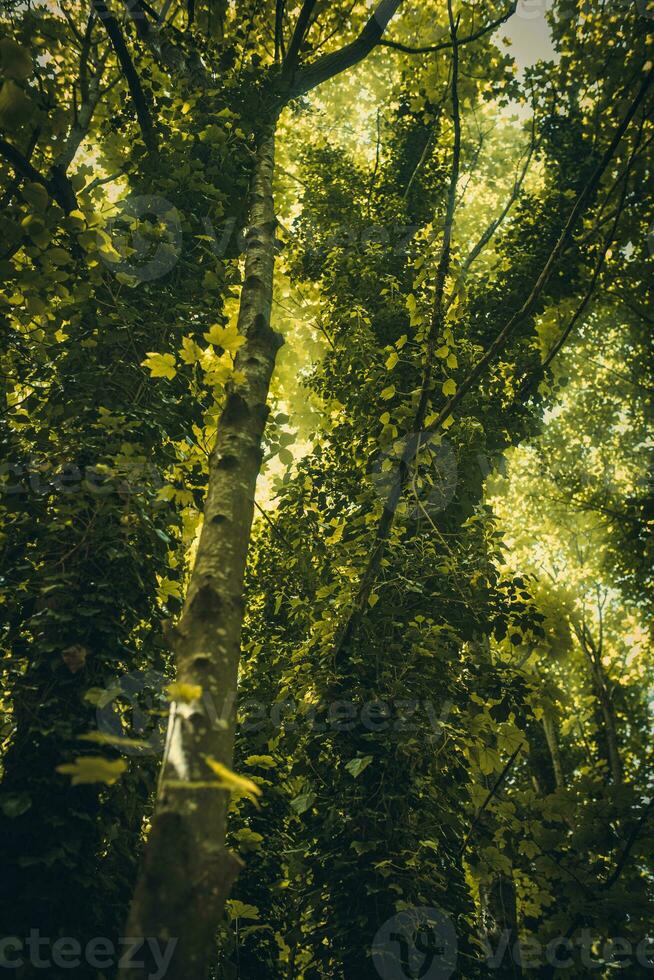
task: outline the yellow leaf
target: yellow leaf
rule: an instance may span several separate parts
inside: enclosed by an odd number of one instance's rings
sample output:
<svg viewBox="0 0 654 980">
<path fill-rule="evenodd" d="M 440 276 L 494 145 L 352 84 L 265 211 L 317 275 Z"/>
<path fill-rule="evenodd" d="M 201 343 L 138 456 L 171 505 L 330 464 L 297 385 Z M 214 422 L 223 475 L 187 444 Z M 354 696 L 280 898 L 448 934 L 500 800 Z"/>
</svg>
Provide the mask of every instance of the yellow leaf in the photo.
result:
<svg viewBox="0 0 654 980">
<path fill-rule="evenodd" d="M 445 345 L 441 347 L 435 352 L 436 356 L 442 359 L 447 358 L 450 352 L 449 347 Z"/>
<path fill-rule="evenodd" d="M 395 386 L 391 385 L 383 389 L 381 393 L 381 398 L 384 400 L 390 400 L 395 394 Z"/>
<path fill-rule="evenodd" d="M 257 797 L 261 796 L 262 792 L 259 786 L 250 779 L 238 775 L 217 760 L 210 756 L 204 756 L 205 762 L 218 778 L 220 786 L 238 797 L 244 796 L 251 800 L 257 805 Z"/>
<path fill-rule="evenodd" d="M 446 363 L 448 368 L 453 369 L 458 368 L 458 360 L 456 355 L 452 353 L 448 357 Z"/>
<path fill-rule="evenodd" d="M 387 425 L 390 421 L 390 416 L 389 412 L 384 412 L 380 417 L 380 421 L 383 425 Z"/>
<path fill-rule="evenodd" d="M 452 379 L 448 379 L 442 386 L 442 393 L 446 396 L 450 396 L 455 394 L 457 389 L 455 381 Z"/>
<path fill-rule="evenodd" d="M 56 772 L 72 776 L 72 785 L 87 784 L 100 782 L 109 785 L 114 784 L 127 769 L 127 763 L 121 759 L 112 761 L 100 756 L 84 756 L 76 758 L 74 762 L 56 767 Z"/>
<path fill-rule="evenodd" d="M 174 355 L 170 354 L 162 354 L 154 352 L 149 352 L 141 365 L 149 368 L 152 378 L 162 377 L 171 380 L 176 376 L 176 359 Z"/>
<path fill-rule="evenodd" d="M 127 747 L 145 749 L 152 749 L 151 743 L 141 740 L 131 738 L 121 735 L 113 735 L 99 731 L 95 731 L 87 734 L 79 736 L 79 740 L 102 744 L 106 744 L 119 747 Z"/>
<path fill-rule="evenodd" d="M 177 701 L 189 703 L 202 697 L 203 690 L 201 686 L 182 682 L 174 682 L 166 687 L 166 691 L 169 697 L 172 701 Z"/>
<path fill-rule="evenodd" d="M 387 359 L 386 364 L 386 369 L 390 371 L 395 367 L 399 360 L 398 354 L 396 352 L 392 352 Z"/>
<path fill-rule="evenodd" d="M 190 337 L 183 337 L 182 342 L 182 349 L 180 352 L 181 359 L 187 364 L 191 365 L 197 362 L 201 359 L 203 352 L 199 345 Z"/>
<path fill-rule="evenodd" d="M 255 766 L 267 769 L 275 768 L 277 764 L 271 755 L 250 755 L 244 760 L 244 764 L 248 766 Z"/>
<path fill-rule="evenodd" d="M 377 603 L 379 599 L 379 595 L 372 592 L 368 599 L 368 603 L 371 608 L 375 606 Z"/>
<path fill-rule="evenodd" d="M 207 341 L 215 346 L 219 346 L 230 353 L 234 355 L 245 342 L 245 337 L 239 334 L 235 325 L 231 324 L 226 327 L 215 325 L 211 327 L 209 332 L 203 335 Z"/>
</svg>

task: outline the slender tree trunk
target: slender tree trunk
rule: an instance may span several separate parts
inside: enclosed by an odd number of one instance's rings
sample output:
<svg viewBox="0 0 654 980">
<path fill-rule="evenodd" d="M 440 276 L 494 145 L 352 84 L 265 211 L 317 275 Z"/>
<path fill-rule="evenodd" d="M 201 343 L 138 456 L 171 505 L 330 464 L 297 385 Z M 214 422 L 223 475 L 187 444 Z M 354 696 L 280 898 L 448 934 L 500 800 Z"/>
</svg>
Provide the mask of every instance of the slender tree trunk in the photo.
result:
<svg viewBox="0 0 654 980">
<path fill-rule="evenodd" d="M 128 936 L 178 940 L 167 980 L 204 980 L 215 949 L 216 932 L 227 896 L 241 865 L 239 859 L 225 848 L 228 793 L 205 785 L 215 777 L 206 761 L 207 756 L 231 768 L 233 753 L 237 680 L 243 612 L 243 580 L 253 515 L 255 487 L 261 464 L 261 441 L 268 413 L 267 398 L 280 339 L 270 326 L 274 266 L 276 221 L 273 198 L 275 119 L 261 137 L 251 190 L 250 218 L 238 326 L 246 341 L 238 353 L 235 367 L 245 378 L 228 393 L 210 462 L 208 490 L 202 532 L 181 620 L 169 633 L 176 660 L 178 682 L 200 687 L 203 693 L 190 702 L 173 702 L 156 811 L 130 913 Z M 126 969 L 122 976 L 134 979 L 147 976 L 147 969 Z"/>
<path fill-rule="evenodd" d="M 548 748 L 555 780 L 556 788 L 561 790 L 565 785 L 565 778 L 563 770 L 558 740 L 558 735 L 554 715 L 545 709 L 542 720 L 543 727 Z"/>
<path fill-rule="evenodd" d="M 479 894 L 485 928 L 485 941 L 490 946 L 491 954 L 497 961 L 492 963 L 492 975 L 501 978 L 522 978 L 523 974 L 517 944 L 519 940 L 518 918 L 515 883 L 511 875 L 498 873 L 489 880 L 480 884 Z"/>
<path fill-rule="evenodd" d="M 591 668 L 593 672 L 595 689 L 604 725 L 609 766 L 613 783 L 617 785 L 621 785 L 623 777 L 622 762 L 619 746 L 616 722 L 605 670 L 600 660 L 592 662 Z"/>
<path fill-rule="evenodd" d="M 608 677 L 601 658 L 601 643 L 599 650 L 589 631 L 585 628 L 575 630 L 582 649 L 589 665 L 593 689 L 601 717 L 606 753 L 612 780 L 615 785 L 621 785 L 623 778 L 623 770 L 618 738 L 616 721 L 610 691 Z"/>
</svg>

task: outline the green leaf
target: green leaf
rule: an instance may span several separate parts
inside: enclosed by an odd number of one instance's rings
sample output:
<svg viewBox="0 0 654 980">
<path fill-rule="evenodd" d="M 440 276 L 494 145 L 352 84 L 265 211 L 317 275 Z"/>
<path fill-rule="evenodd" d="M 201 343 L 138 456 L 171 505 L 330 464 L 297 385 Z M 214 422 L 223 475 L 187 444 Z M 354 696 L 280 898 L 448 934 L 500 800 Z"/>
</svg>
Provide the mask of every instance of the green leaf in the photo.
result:
<svg viewBox="0 0 654 980">
<path fill-rule="evenodd" d="M 368 756 L 360 757 L 356 757 L 352 759 L 345 765 L 345 769 L 356 779 L 370 764 L 373 760 L 373 756 Z"/>
<path fill-rule="evenodd" d="M 260 919 L 260 914 L 258 909 L 253 905 L 244 903 L 238 900 L 230 899 L 227 903 L 228 912 L 231 919 L 242 918 L 256 921 Z"/>
<path fill-rule="evenodd" d="M 312 790 L 307 790 L 302 793 L 297 795 L 290 803 L 290 806 L 296 814 L 300 815 L 307 811 L 313 804 L 316 798 L 316 794 Z"/>
<path fill-rule="evenodd" d="M 180 351 L 180 357 L 185 364 L 192 365 L 201 359 L 203 352 L 199 345 L 190 337 L 182 337 L 182 348 Z"/>
</svg>

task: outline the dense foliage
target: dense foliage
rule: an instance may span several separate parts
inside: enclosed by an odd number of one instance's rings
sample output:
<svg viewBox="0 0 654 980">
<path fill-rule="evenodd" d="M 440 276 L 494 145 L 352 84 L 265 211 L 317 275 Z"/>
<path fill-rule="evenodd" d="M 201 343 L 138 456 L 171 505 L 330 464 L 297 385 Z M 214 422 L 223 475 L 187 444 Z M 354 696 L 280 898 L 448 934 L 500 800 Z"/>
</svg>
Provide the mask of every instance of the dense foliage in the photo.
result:
<svg viewBox="0 0 654 980">
<path fill-rule="evenodd" d="M 651 13 L 647 3 L 557 0 L 546 15 L 528 4 L 414 3 L 169 3 L 3 0 L 0 49 L 1 316 L 0 631 L 0 846 L 2 866 L 0 937 L 75 937 L 82 948 L 95 937 L 181 937 L 169 976 L 359 980 L 381 976 L 524 977 L 650 975 L 654 902 L 652 709 L 652 394 L 651 331 L 654 98 Z M 552 59 L 517 67 L 510 41 L 517 20 L 552 38 Z M 117 958 L 100 970 L 86 958 L 73 971 L 81 977 L 115 976 Z M 27 956 L 18 977 L 42 974 Z M 277 221 L 266 211 L 273 187 Z"/>
</svg>

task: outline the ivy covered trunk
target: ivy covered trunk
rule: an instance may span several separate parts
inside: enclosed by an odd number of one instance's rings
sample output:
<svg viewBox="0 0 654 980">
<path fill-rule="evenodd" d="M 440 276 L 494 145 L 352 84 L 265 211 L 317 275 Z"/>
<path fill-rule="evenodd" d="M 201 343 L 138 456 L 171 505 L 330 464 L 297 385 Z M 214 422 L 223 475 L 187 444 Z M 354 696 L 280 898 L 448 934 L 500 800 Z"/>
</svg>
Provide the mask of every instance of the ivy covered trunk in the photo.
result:
<svg viewBox="0 0 654 980">
<path fill-rule="evenodd" d="M 260 140 L 251 189 L 250 226 L 247 235 L 244 280 L 237 328 L 245 341 L 236 358 L 237 383 L 228 392 L 211 458 L 203 527 L 182 617 L 169 634 L 176 661 L 179 697 L 172 703 L 156 811 L 129 919 L 128 935 L 178 940 L 169 978 L 205 977 L 212 954 L 217 926 L 241 861 L 225 847 L 228 793 L 214 776 L 216 763 L 230 769 L 233 755 L 236 693 L 243 611 L 243 581 L 254 507 L 255 488 L 262 458 L 261 443 L 268 413 L 267 398 L 280 338 L 270 327 L 276 226 L 273 197 L 275 123 L 270 124 Z M 125 976 L 147 975 L 131 969 Z"/>
</svg>

